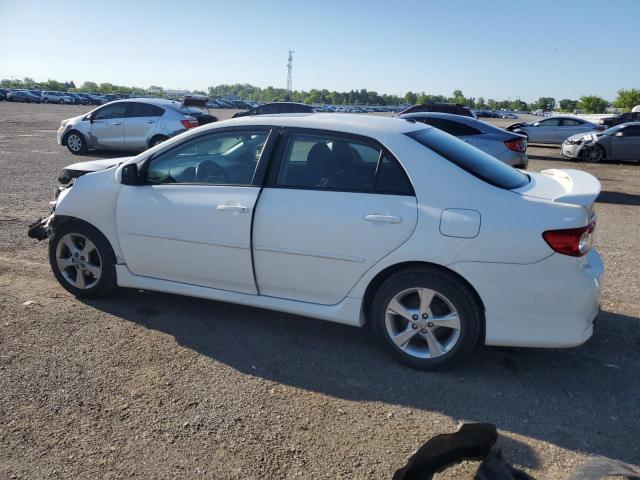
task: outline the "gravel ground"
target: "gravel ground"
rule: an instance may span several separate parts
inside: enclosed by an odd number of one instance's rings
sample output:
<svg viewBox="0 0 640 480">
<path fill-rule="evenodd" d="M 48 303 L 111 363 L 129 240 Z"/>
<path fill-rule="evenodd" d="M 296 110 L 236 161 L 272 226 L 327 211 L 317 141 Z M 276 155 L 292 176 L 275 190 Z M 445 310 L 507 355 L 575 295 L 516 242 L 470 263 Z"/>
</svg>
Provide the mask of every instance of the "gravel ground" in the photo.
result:
<svg viewBox="0 0 640 480">
<path fill-rule="evenodd" d="M 270 311 L 162 294 L 123 290 L 110 300 L 84 301 L 71 297 L 56 283 L 47 265 L 45 244 L 26 238 L 28 223 L 47 214 L 60 168 L 77 160 L 54 142 L 59 120 L 87 111 L 81 106 L 28 105 L 0 102 L 0 421 L 0 478 L 214 478 L 219 479 L 310 478 L 389 479 L 419 445 L 434 435 L 454 430 L 459 421 L 495 422 L 501 432 L 506 458 L 539 478 L 561 479 L 591 455 L 605 455 L 640 466 L 640 418 L 637 412 L 640 401 L 640 166 L 629 164 L 586 165 L 560 160 L 557 148 L 530 146 L 530 169 L 577 168 L 588 170 L 601 180 L 604 190 L 597 204 L 598 221 L 597 246 L 604 257 L 607 272 L 602 312 L 593 338 L 581 347 L 567 350 L 484 348 L 472 361 L 446 373 L 422 373 L 399 366 L 378 348 L 365 330 Z M 473 469 L 470 463 L 437 478 L 459 478 Z M 221 119 L 233 112 L 219 111 Z M 107 156 L 93 153 L 85 159 Z"/>
</svg>

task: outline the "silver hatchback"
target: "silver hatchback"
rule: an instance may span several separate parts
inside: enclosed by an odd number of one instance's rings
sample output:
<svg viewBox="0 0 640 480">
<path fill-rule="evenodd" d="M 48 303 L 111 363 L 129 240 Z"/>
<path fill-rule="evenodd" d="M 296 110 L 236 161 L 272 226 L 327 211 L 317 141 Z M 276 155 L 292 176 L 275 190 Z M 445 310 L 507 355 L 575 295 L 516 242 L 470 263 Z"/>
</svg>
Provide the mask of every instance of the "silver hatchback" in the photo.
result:
<svg viewBox="0 0 640 480">
<path fill-rule="evenodd" d="M 193 111 L 194 107 L 187 106 L 182 102 L 162 99 L 139 98 L 110 102 L 95 109 L 86 114 L 62 121 L 57 134 L 58 144 L 66 146 L 72 154 L 79 155 L 90 149 L 141 151 L 156 145 L 180 133 L 209 121 L 215 121 L 215 116 L 199 122 L 199 118 L 204 119 L 208 115 L 196 116 Z"/>
</svg>

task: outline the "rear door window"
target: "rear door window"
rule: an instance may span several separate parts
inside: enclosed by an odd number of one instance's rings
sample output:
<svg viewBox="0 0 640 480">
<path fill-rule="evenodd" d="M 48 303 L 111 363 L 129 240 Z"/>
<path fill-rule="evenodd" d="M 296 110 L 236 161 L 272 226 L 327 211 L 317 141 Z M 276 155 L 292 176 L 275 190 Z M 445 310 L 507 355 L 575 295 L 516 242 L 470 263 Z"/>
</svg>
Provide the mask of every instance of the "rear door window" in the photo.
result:
<svg viewBox="0 0 640 480">
<path fill-rule="evenodd" d="M 564 126 L 579 126 L 583 124 L 585 122 L 575 119 L 562 119 L 561 125 Z"/>
<path fill-rule="evenodd" d="M 338 135 L 293 132 L 289 135 L 278 174 L 274 186 L 289 188 L 316 189 L 339 191 L 380 193 L 402 195 L 413 195 L 413 189 L 403 169 L 393 157 L 374 141 L 368 142 Z"/>
<path fill-rule="evenodd" d="M 549 119 L 543 120 L 539 122 L 538 121 L 539 126 L 547 127 L 554 126 L 559 126 L 561 121 L 560 119 L 556 118 L 551 118 Z"/>
<path fill-rule="evenodd" d="M 479 149 L 474 147 L 463 141 L 452 137 L 435 128 L 428 128 L 407 133 L 406 135 L 473 175 L 490 184 L 503 189 L 517 189 L 529 183 L 529 176 L 509 166 L 492 156 Z"/>
<path fill-rule="evenodd" d="M 162 116 L 164 112 L 162 108 L 157 106 L 145 103 L 137 102 L 131 102 L 127 114 L 128 117 L 153 117 Z"/>
</svg>

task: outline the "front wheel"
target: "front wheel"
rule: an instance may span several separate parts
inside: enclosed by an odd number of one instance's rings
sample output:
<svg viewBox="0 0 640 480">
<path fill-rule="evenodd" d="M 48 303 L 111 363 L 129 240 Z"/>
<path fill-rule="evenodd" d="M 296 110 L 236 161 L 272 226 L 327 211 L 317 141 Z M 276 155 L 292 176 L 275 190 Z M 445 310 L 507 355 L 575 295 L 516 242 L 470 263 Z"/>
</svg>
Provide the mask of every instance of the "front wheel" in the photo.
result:
<svg viewBox="0 0 640 480">
<path fill-rule="evenodd" d="M 596 144 L 586 149 L 582 152 L 582 158 L 584 162 L 591 163 L 596 163 L 600 162 L 605 158 L 605 154 L 604 150 L 601 146 Z"/>
<path fill-rule="evenodd" d="M 90 225 L 79 221 L 72 221 L 61 225 L 55 229 L 54 234 L 49 243 L 49 259 L 52 270 L 59 283 L 68 291 L 77 297 L 88 298 L 95 298 L 105 296 L 113 292 L 117 288 L 115 266 L 115 256 L 109 243 L 102 233 Z"/>
<path fill-rule="evenodd" d="M 474 294 L 466 284 L 452 274 L 430 268 L 421 268 L 404 271 L 394 275 L 384 282 L 375 295 L 372 306 L 371 319 L 373 332 L 391 354 L 402 363 L 414 368 L 424 370 L 438 370 L 452 365 L 467 357 L 476 346 L 481 331 L 482 311 Z"/>
<path fill-rule="evenodd" d="M 68 149 L 71 153 L 75 155 L 79 155 L 83 154 L 87 151 L 87 147 L 86 142 L 83 136 L 79 132 L 73 131 L 67 135 L 66 140 L 66 145 Z"/>
</svg>

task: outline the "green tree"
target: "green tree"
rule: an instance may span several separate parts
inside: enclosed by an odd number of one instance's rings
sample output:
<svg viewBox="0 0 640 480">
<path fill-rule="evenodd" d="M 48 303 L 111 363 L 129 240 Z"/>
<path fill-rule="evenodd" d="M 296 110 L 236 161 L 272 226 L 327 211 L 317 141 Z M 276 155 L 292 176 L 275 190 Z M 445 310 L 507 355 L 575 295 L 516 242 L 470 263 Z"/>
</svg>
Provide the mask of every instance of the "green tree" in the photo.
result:
<svg viewBox="0 0 640 480">
<path fill-rule="evenodd" d="M 620 89 L 617 93 L 617 97 L 613 104 L 616 107 L 625 111 L 629 111 L 636 106 L 640 105 L 640 89 Z"/>
<path fill-rule="evenodd" d="M 578 101 L 574 100 L 567 99 L 563 99 L 559 101 L 559 107 L 561 111 L 566 112 L 572 112 L 577 109 L 578 105 Z"/>
<path fill-rule="evenodd" d="M 411 104 L 415 104 L 417 100 L 417 95 L 414 93 L 410 91 L 406 93 L 404 99 L 407 103 Z"/>
<path fill-rule="evenodd" d="M 594 95 L 589 95 L 583 96 L 579 99 L 578 107 L 586 113 L 604 113 L 609 104 L 606 100 L 601 97 Z"/>
<path fill-rule="evenodd" d="M 467 100 L 464 96 L 462 91 L 460 90 L 454 90 L 454 91 L 451 98 L 451 102 L 455 104 L 466 105 L 467 101 Z"/>
<path fill-rule="evenodd" d="M 554 98 L 552 97 L 541 97 L 535 102 L 534 107 L 537 109 L 541 109 L 549 111 L 553 111 L 555 108 L 556 102 Z"/>
<path fill-rule="evenodd" d="M 491 110 L 495 110 L 497 107 L 498 102 L 494 99 L 488 99 L 487 102 L 487 107 Z"/>
<path fill-rule="evenodd" d="M 79 88 L 80 91 L 85 92 L 96 92 L 100 89 L 99 88 L 97 84 L 98 83 L 85 81 Z"/>
<path fill-rule="evenodd" d="M 487 108 L 487 106 L 483 97 L 479 97 L 476 99 L 475 106 L 475 107 L 480 109 Z"/>
<path fill-rule="evenodd" d="M 515 111 L 524 111 L 528 110 L 528 106 L 527 103 L 519 99 L 517 99 L 510 102 L 509 103 L 509 109 Z"/>
</svg>

